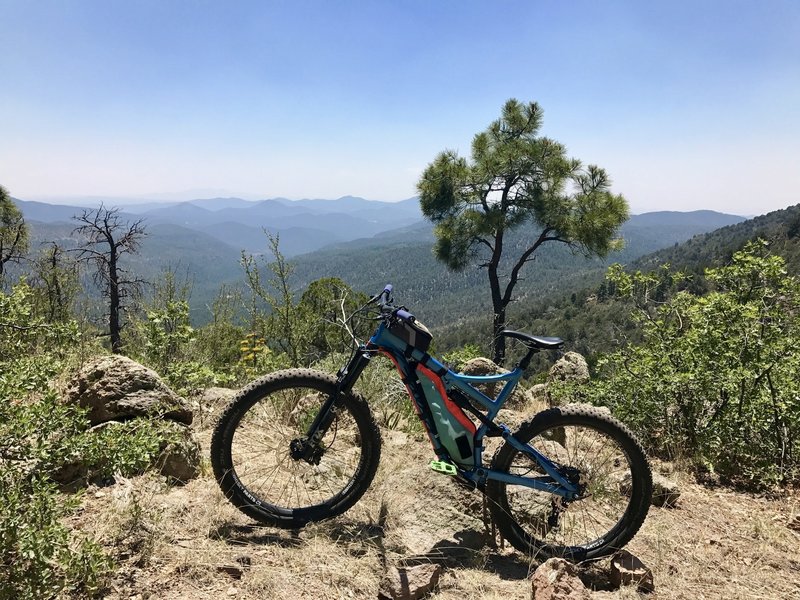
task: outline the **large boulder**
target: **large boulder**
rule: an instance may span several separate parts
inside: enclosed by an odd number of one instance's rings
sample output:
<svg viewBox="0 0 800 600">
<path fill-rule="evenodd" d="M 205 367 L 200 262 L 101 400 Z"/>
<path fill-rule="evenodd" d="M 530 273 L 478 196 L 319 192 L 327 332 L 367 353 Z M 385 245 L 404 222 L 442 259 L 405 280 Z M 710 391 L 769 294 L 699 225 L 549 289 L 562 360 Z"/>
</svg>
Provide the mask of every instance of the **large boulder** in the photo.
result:
<svg viewBox="0 0 800 600">
<path fill-rule="evenodd" d="M 552 407 L 562 404 L 557 394 L 550 393 L 550 387 L 562 383 L 586 383 L 590 378 L 588 365 L 584 357 L 578 353 L 574 352 L 568 352 L 563 356 L 549 369 L 547 383 L 547 387 L 544 391 L 544 395 L 549 405 Z"/>
<path fill-rule="evenodd" d="M 584 357 L 580 354 L 576 352 L 566 352 L 551 368 L 548 373 L 548 383 L 561 382 L 569 382 L 582 383 L 588 381 L 590 377 L 588 365 Z"/>
<path fill-rule="evenodd" d="M 148 429 L 158 445 L 149 468 L 156 470 L 174 482 L 186 482 L 199 475 L 201 453 L 199 444 L 190 426 L 194 415 L 185 400 L 176 394 L 150 369 L 124 356 L 101 356 L 89 361 L 70 381 L 64 394 L 65 401 L 88 409 L 87 417 L 92 424 L 90 435 L 116 435 L 114 428 L 127 428 L 131 421 L 149 420 Z M 69 485 L 77 484 L 109 470 L 113 466 L 90 463 L 85 456 L 76 456 L 53 475 L 56 481 Z"/>
<path fill-rule="evenodd" d="M 124 356 L 113 355 L 97 357 L 91 360 L 77 373 L 68 385 L 65 394 L 66 401 L 89 409 L 88 417 L 93 425 L 109 421 L 144 416 L 156 416 L 190 425 L 194 416 L 188 403 L 164 384 L 155 372 Z"/>
</svg>

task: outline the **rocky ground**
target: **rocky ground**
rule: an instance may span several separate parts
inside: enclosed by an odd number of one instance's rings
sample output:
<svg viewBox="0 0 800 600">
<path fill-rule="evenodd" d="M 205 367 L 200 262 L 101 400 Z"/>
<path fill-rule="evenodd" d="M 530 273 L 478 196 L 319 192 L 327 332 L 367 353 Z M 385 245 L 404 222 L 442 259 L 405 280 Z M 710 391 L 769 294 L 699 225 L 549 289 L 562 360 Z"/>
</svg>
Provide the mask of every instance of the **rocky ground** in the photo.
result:
<svg viewBox="0 0 800 600">
<path fill-rule="evenodd" d="M 435 585 L 427 597 L 435 599 L 496 598 L 505 600 L 531 598 L 531 577 L 538 566 L 508 546 L 495 547 L 482 518 L 483 506 L 480 494 L 461 490 L 450 478 L 430 471 L 427 465 L 433 454 L 423 436 L 383 429 L 383 458 L 377 477 L 366 496 L 344 516 L 294 532 L 258 526 L 227 503 L 215 484 L 206 460 L 202 465 L 200 476 L 184 486 L 170 487 L 159 474 L 118 480 L 110 486 L 88 488 L 71 525 L 97 537 L 119 565 L 106 593 L 111 599 L 300 598 L 327 599 L 377 599 L 381 590 L 390 597 L 401 576 Z M 652 571 L 655 590 L 649 598 L 800 599 L 800 494 L 792 493 L 779 498 L 755 496 L 720 487 L 704 487 L 666 465 L 657 466 L 682 488 L 677 507 L 653 507 L 642 529 L 627 548 Z M 595 565 L 582 565 L 580 572 L 589 589 L 574 598 L 633 598 L 641 595 L 634 585 L 611 590 L 608 559 Z M 194 424 L 204 456 L 208 456 L 210 429 L 220 405 L 211 405 Z M 503 415 L 513 422 L 533 407 L 523 407 L 517 412 Z"/>
</svg>

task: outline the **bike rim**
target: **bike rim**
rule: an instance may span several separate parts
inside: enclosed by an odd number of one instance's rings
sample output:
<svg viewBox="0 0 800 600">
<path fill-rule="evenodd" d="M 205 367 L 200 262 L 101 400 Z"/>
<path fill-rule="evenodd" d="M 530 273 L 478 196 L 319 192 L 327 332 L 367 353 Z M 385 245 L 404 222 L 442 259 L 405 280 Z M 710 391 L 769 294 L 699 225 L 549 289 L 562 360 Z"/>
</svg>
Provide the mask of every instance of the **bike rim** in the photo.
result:
<svg viewBox="0 0 800 600">
<path fill-rule="evenodd" d="M 260 398 L 249 408 L 236 425 L 231 446 L 231 459 L 234 475 L 246 492 L 247 498 L 255 504 L 268 505 L 277 512 L 291 514 L 300 511 L 334 503 L 354 485 L 362 460 L 361 436 L 357 423 L 351 413 L 344 407 L 334 409 L 336 415 L 322 441 L 324 452 L 317 464 L 310 464 L 304 460 L 291 458 L 290 442 L 305 435 L 325 398 L 323 392 L 312 387 L 278 390 Z"/>
</svg>

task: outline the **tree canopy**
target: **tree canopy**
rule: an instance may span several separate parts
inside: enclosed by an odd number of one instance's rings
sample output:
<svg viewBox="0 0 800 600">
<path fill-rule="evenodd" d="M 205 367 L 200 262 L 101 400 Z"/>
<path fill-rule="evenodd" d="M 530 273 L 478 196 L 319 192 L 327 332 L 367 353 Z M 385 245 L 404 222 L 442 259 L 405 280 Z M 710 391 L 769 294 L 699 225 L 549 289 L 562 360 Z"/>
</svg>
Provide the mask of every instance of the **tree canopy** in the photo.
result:
<svg viewBox="0 0 800 600">
<path fill-rule="evenodd" d="M 0 277 L 2 277 L 6 262 L 21 260 L 28 248 L 28 230 L 21 212 L 12 200 L 6 189 L 0 186 Z"/>
<path fill-rule="evenodd" d="M 503 105 L 501 117 L 475 136 L 472 143 L 471 161 L 450 150 L 442 151 L 425 170 L 418 184 L 422 213 L 436 225 L 434 254 L 451 269 L 461 270 L 472 264 L 487 269 L 494 314 L 494 360 L 501 364 L 505 357 L 505 344 L 500 332 L 505 328 L 506 310 L 525 265 L 534 259 L 535 252 L 544 243 L 558 241 L 588 256 L 604 256 L 617 246 L 616 231 L 628 217 L 628 205 L 623 197 L 610 191 L 610 181 L 604 169 L 594 165 L 584 166 L 576 159 L 567 157 L 566 148 L 558 142 L 539 135 L 544 113 L 536 102 L 524 104 L 512 98 Z M 524 242 L 510 248 L 507 233 L 527 226 Z"/>
</svg>

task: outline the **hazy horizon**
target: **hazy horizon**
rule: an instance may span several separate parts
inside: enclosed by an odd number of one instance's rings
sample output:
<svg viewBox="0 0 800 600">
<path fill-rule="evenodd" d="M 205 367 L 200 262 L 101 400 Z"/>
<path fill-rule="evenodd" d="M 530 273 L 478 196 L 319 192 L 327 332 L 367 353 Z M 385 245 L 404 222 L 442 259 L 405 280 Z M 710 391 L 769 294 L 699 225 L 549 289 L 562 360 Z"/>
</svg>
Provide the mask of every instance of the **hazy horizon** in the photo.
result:
<svg viewBox="0 0 800 600">
<path fill-rule="evenodd" d="M 414 197 L 392 200 L 365 198 L 351 194 L 338 197 L 302 198 L 270 197 L 247 198 L 240 195 L 194 196 L 179 199 L 173 198 L 165 198 L 170 194 L 153 194 L 151 198 L 126 196 L 116 197 L 105 196 L 47 197 L 17 198 L 19 200 L 44 203 L 56 206 L 74 206 L 82 208 L 88 208 L 99 206 L 102 202 L 106 207 L 123 209 L 140 206 L 167 205 L 189 202 L 198 202 L 223 199 L 242 200 L 253 203 L 262 202 L 268 200 L 276 200 L 290 202 L 315 201 L 334 202 L 347 198 L 355 198 L 371 202 L 380 202 L 395 203 L 416 199 Z M 762 212 L 745 214 L 710 208 L 698 207 L 682 210 L 667 208 L 655 208 L 651 210 L 635 211 L 631 209 L 631 216 L 661 212 L 692 213 L 696 212 L 709 211 L 737 216 L 749 219 L 789 206 Z"/>
</svg>

